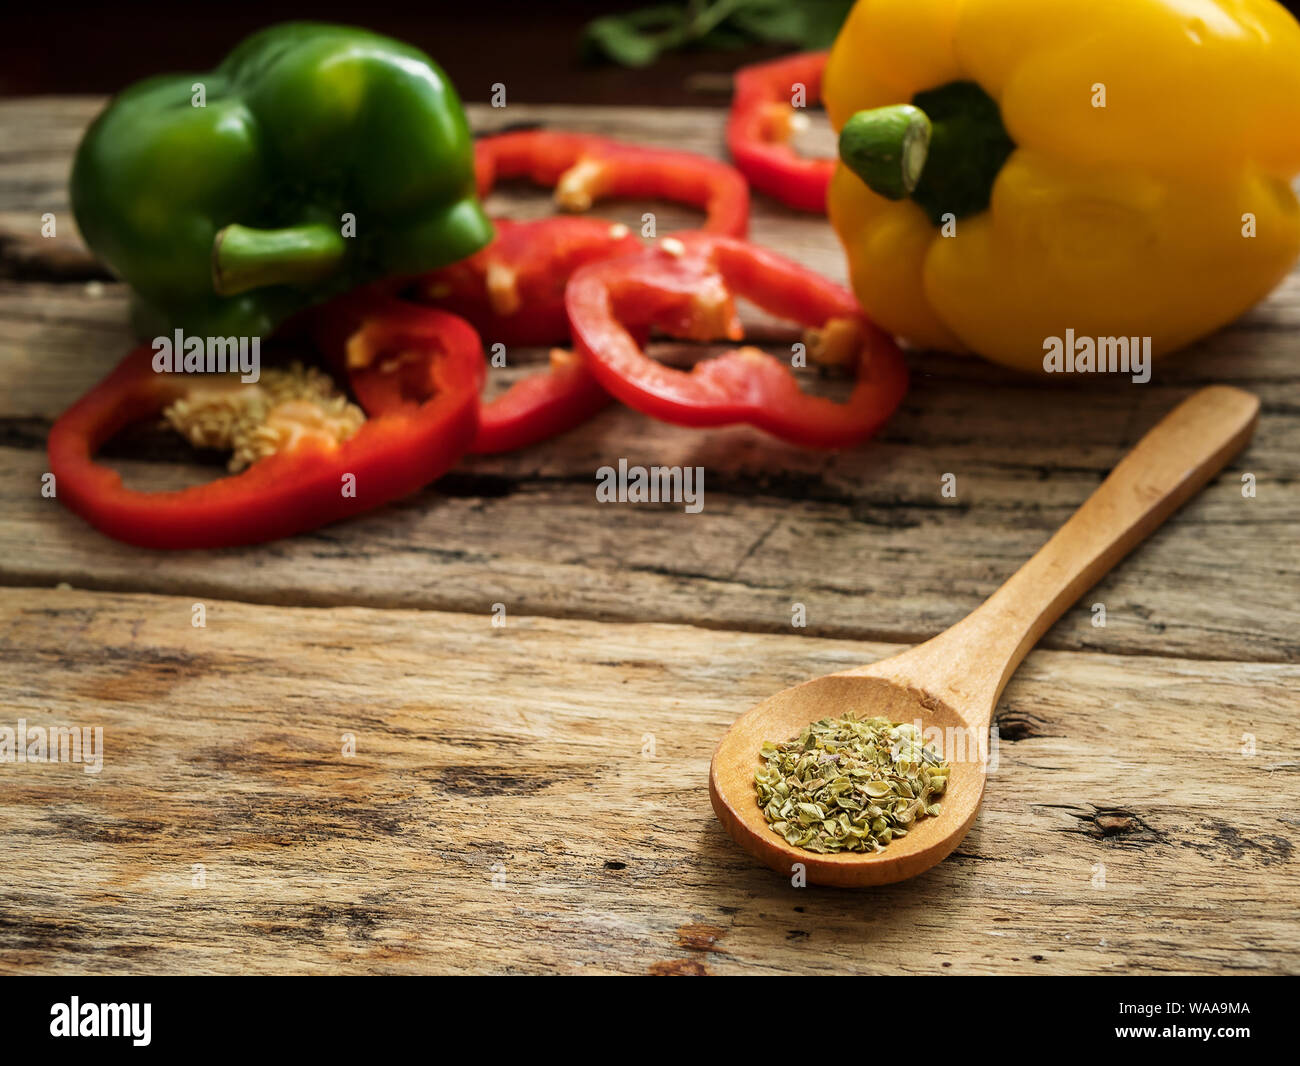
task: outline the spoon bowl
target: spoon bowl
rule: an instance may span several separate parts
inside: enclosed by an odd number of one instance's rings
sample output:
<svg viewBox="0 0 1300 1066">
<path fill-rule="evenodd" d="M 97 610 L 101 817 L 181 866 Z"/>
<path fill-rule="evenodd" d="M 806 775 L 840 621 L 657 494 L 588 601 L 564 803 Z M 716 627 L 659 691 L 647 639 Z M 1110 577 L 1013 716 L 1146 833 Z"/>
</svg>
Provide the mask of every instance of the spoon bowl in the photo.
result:
<svg viewBox="0 0 1300 1066">
<path fill-rule="evenodd" d="M 973 613 L 931 640 L 874 664 L 817 678 L 776 693 L 740 717 L 723 736 L 710 763 L 710 796 L 714 811 L 733 839 L 770 868 L 789 875 L 802 863 L 808 883 L 842 886 L 879 885 L 916 876 L 954 851 L 975 821 L 985 786 L 989 727 L 1000 694 L 1024 656 L 1065 609 L 1211 479 L 1249 441 L 1257 421 L 1259 399 L 1234 387 L 1214 386 L 1200 390 L 1173 410 L 1127 454 L 1087 501 L 1027 563 Z M 787 741 L 811 722 L 850 713 L 859 718 L 878 717 L 916 725 L 952 768 L 938 816 L 921 818 L 879 852 L 822 854 L 791 845 L 769 827 L 757 801 L 753 775 L 762 766 L 762 743 Z"/>
<path fill-rule="evenodd" d="M 709 790 L 714 810 L 732 837 L 757 858 L 775 870 L 790 872 L 796 862 L 804 864 L 810 882 L 841 886 L 883 884 L 913 876 L 943 859 L 956 847 L 976 817 L 985 782 L 987 723 L 980 732 L 944 701 L 886 677 L 851 671 L 820 677 L 775 694 L 736 721 L 722 739 L 714 756 Z M 754 774 L 762 765 L 762 743 L 795 736 L 811 721 L 827 717 L 839 717 L 849 712 L 861 717 L 880 717 L 918 725 L 952 767 L 939 817 L 918 819 L 906 834 L 877 853 L 817 854 L 791 845 L 769 827 L 755 799 Z M 892 659 L 876 665 L 884 668 Z M 969 758 L 953 757 L 968 752 Z"/>
</svg>

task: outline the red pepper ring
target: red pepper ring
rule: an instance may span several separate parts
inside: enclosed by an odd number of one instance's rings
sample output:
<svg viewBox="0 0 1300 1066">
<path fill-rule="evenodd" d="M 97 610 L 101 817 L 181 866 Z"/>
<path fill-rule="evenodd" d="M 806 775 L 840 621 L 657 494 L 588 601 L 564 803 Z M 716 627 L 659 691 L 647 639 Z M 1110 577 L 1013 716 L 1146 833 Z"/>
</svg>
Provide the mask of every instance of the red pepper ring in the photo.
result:
<svg viewBox="0 0 1300 1066">
<path fill-rule="evenodd" d="M 558 347 L 551 352 L 549 368 L 519 380 L 504 393 L 480 407 L 478 431 L 468 451 L 475 454 L 495 454 L 537 444 L 587 421 L 612 401 L 577 355 Z M 417 351 L 399 359 L 375 359 L 363 334 L 356 334 L 348 344 L 349 384 L 353 394 L 369 416 L 381 416 L 401 405 L 419 401 L 431 388 L 428 357 Z"/>
<path fill-rule="evenodd" d="M 556 436 L 588 421 L 611 403 L 611 397 L 600 385 L 581 358 L 571 351 L 553 347 L 548 370 L 530 375 L 512 385 L 507 391 L 482 406 L 480 410 L 480 427 L 470 451 L 476 454 L 495 454 L 530 446 Z"/>
<path fill-rule="evenodd" d="M 554 187 L 556 204 L 566 211 L 586 212 L 596 200 L 613 197 L 666 200 L 688 204 L 706 211 L 703 231 L 743 237 L 748 229 L 749 189 L 744 177 L 734 168 L 719 160 L 692 153 L 628 144 L 603 137 L 546 130 L 531 130 L 481 137 L 476 143 L 476 173 L 479 197 L 486 197 L 499 179 L 525 177 L 540 185 Z"/>
<path fill-rule="evenodd" d="M 822 77 L 829 52 L 807 52 L 742 68 L 734 75 L 734 93 L 726 131 L 727 148 L 738 170 L 759 190 L 795 209 L 825 214 L 827 189 L 837 162 L 832 158 L 810 158 L 799 156 L 790 145 L 797 110 L 791 106 L 791 94 L 795 83 L 805 85 L 809 104 L 820 101 Z"/>
<path fill-rule="evenodd" d="M 572 272 L 590 262 L 621 255 L 636 254 L 644 246 L 626 227 L 593 218 L 565 216 L 528 222 L 496 221 L 497 236 L 491 245 L 465 260 L 421 277 L 414 285 L 413 296 L 466 317 L 490 343 L 529 346 L 561 344 L 570 338 L 563 291 Z M 480 430 L 471 451 L 480 454 L 494 454 L 539 443 L 587 421 L 611 401 L 580 358 L 558 347 L 551 351 L 551 368 L 520 380 L 480 409 Z M 368 413 L 379 412 L 377 393 L 367 382 L 353 377 L 352 390 Z"/>
<path fill-rule="evenodd" d="M 567 343 L 570 335 L 563 291 L 571 274 L 580 267 L 596 260 L 638 252 L 644 245 L 626 226 L 590 217 L 557 216 L 526 222 L 495 220 L 496 238 L 485 248 L 466 259 L 419 277 L 408 291 L 413 299 L 466 317 L 488 344 L 535 346 Z"/>
<path fill-rule="evenodd" d="M 744 241 L 698 234 L 679 234 L 636 256 L 611 260 L 584 267 L 572 279 L 565 295 L 576 345 L 602 386 L 626 405 L 664 421 L 695 427 L 748 423 L 790 443 L 817 448 L 847 448 L 871 436 L 896 410 L 907 390 L 907 366 L 894 339 L 864 318 L 850 292 L 794 262 Z M 702 340 L 744 338 L 733 300 L 739 294 L 770 313 L 812 329 L 807 338 L 809 360 L 826 364 L 856 362 L 856 385 L 844 404 L 802 393 L 788 364 L 755 348 L 741 348 L 699 362 L 689 371 L 667 367 L 647 356 L 625 324 L 641 332 L 652 325 L 676 337 Z"/>
<path fill-rule="evenodd" d="M 277 407 L 283 418 L 276 426 L 284 446 L 234 475 L 176 491 L 149 492 L 126 488 L 118 472 L 94 462 L 95 451 L 123 427 L 148 418 L 178 400 L 204 395 L 217 376 L 154 372 L 152 348 L 140 347 L 128 354 L 112 373 L 65 412 L 52 427 L 47 447 L 59 499 L 101 531 L 117 539 L 143 547 L 171 549 L 216 548 L 267 541 L 305 531 L 372 509 L 423 487 L 448 470 L 466 450 L 475 435 L 483 356 L 476 334 L 464 321 L 435 310 L 389 304 L 369 310 L 360 331 L 370 344 L 420 349 L 436 391 L 425 403 L 394 405 L 383 416 L 366 421 L 341 443 L 319 433 L 311 412 Z M 346 493 L 345 475 L 352 475 L 355 494 Z"/>
</svg>

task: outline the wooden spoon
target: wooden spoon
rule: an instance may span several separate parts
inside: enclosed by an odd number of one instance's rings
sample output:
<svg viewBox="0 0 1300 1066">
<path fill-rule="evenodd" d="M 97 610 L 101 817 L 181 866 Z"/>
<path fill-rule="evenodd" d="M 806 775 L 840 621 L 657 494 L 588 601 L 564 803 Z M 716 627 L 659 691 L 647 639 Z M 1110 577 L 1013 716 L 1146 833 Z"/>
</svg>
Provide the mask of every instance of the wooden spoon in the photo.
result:
<svg viewBox="0 0 1300 1066">
<path fill-rule="evenodd" d="M 714 811 L 733 838 L 762 862 L 788 875 L 801 862 L 808 882 L 842 886 L 885 884 L 915 876 L 942 860 L 960 843 L 975 819 L 985 785 L 988 730 L 999 695 L 1022 659 L 1063 611 L 1212 478 L 1249 441 L 1257 421 L 1259 400 L 1230 386 L 1205 387 L 1178 406 L 1138 443 L 1084 504 L 1029 561 L 973 613 L 943 633 L 886 661 L 817 678 L 775 694 L 739 718 L 721 739 L 711 764 L 710 791 Z M 768 826 L 758 805 L 753 781 L 763 741 L 782 742 L 798 734 L 807 723 L 851 711 L 860 718 L 876 716 L 918 724 L 952 767 L 939 816 L 919 819 L 906 835 L 875 853 L 818 854 L 790 845 Z"/>
</svg>

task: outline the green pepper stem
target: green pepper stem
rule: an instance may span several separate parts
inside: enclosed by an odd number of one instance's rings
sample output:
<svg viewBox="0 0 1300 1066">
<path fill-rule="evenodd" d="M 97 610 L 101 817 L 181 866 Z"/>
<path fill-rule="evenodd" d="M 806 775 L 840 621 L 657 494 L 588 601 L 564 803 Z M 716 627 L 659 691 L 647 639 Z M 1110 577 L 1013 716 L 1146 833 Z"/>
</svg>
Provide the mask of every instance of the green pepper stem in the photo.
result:
<svg viewBox="0 0 1300 1066">
<path fill-rule="evenodd" d="M 334 275 L 345 257 L 346 240 L 333 225 L 318 223 L 265 231 L 232 223 L 219 231 L 214 239 L 212 259 L 213 288 L 218 295 L 231 295 L 266 286 L 317 282 Z"/>
<path fill-rule="evenodd" d="M 839 155 L 843 162 L 875 192 L 891 200 L 900 200 L 912 194 L 920 179 L 927 158 L 932 130 L 930 119 L 923 110 L 909 104 L 900 104 L 856 112 L 845 124 L 839 137 Z"/>
</svg>

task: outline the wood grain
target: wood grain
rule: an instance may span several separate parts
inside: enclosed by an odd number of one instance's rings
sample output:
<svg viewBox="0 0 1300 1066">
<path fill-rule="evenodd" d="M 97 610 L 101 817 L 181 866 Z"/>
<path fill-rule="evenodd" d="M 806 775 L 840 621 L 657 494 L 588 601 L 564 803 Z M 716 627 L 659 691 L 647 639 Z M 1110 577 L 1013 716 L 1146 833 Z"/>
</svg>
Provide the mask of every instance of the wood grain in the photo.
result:
<svg viewBox="0 0 1300 1066">
<path fill-rule="evenodd" d="M 1044 385 L 968 359 L 913 352 L 914 387 L 900 414 L 870 446 L 833 456 L 786 450 L 746 430 L 691 434 L 614 407 L 584 428 L 523 454 L 471 460 L 431 490 L 367 517 L 259 549 L 157 555 L 107 541 L 38 493 L 48 425 L 126 350 L 125 292 L 82 256 L 64 191 L 72 151 L 99 99 L 0 102 L 0 586 L 0 687 L 8 720 L 104 726 L 108 755 L 100 776 L 65 765 L 0 765 L 0 820 L 10 846 L 0 889 L 0 967 L 13 972 L 1107 972 L 1293 972 L 1298 971 L 1295 696 L 1300 640 L 1300 376 L 1296 367 L 1300 274 L 1238 322 L 1157 370 L 1150 385 L 1084 381 Z M 711 747 L 738 713 L 781 686 L 897 651 L 958 621 L 1039 547 L 1142 433 L 1199 385 L 1239 384 L 1264 400 L 1253 446 L 1042 639 L 998 704 L 1002 767 L 991 776 L 981 816 L 958 852 L 916 882 L 860 893 L 791 888 L 735 849 L 710 812 L 705 785 Z M 479 130 L 535 121 L 719 154 L 722 112 L 512 106 L 470 109 Z M 633 463 L 705 466 L 705 511 L 596 504 L 595 470 L 621 456 Z M 844 263 L 828 226 L 757 197 L 752 235 L 839 279 Z M 143 484 L 179 484 L 216 470 L 176 459 L 176 442 L 147 432 L 112 445 L 111 461 Z M 661 233 L 699 217 L 662 204 L 603 204 L 602 215 L 634 223 L 654 209 Z M 544 195 L 508 186 L 488 206 L 520 216 L 548 212 Z M 502 389 L 536 353 L 519 351 L 489 386 Z M 44 211 L 58 217 L 57 247 L 38 237 Z M 208 604 L 208 628 L 189 626 L 194 601 Z M 957 499 L 939 496 L 946 472 L 958 476 Z M 340 756 L 343 732 L 357 735 L 357 757 Z M 509 612 L 505 630 L 488 623 L 495 602 Z M 807 629 L 790 627 L 794 603 L 806 606 Z M 1106 628 L 1092 626 L 1093 602 L 1107 605 Z M 207 867 L 206 888 L 192 886 L 193 863 Z M 1242 474 L 1254 474 L 1258 495 L 1242 497 Z"/>
<path fill-rule="evenodd" d="M 0 689 L 7 723 L 103 725 L 106 755 L 98 776 L 70 764 L 1 766 L 0 825 L 8 846 L 0 903 L 0 969 L 69 972 L 867 972 L 1294 972 L 1300 965 L 1293 911 L 1300 877 L 1293 850 L 1300 777 L 1293 704 L 1300 667 L 1257 663 L 1199 664 L 1176 659 L 1046 652 L 1032 654 L 1008 688 L 1000 717 L 1005 733 L 977 823 L 957 853 L 918 880 L 865 892 L 802 888 L 756 865 L 727 838 L 710 811 L 705 784 L 711 745 L 739 711 L 789 683 L 899 651 L 896 646 L 656 625 L 512 617 L 495 629 L 488 613 L 280 608 L 208 600 L 206 629 L 192 628 L 190 598 L 0 589 Z M 343 733 L 356 736 L 356 757 L 342 757 Z M 1241 755 L 1243 733 L 1255 736 L 1256 756 Z M 195 863 L 205 866 L 206 888 L 192 885 Z"/>
</svg>

